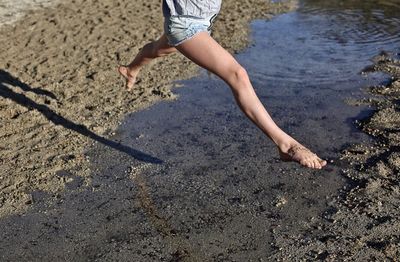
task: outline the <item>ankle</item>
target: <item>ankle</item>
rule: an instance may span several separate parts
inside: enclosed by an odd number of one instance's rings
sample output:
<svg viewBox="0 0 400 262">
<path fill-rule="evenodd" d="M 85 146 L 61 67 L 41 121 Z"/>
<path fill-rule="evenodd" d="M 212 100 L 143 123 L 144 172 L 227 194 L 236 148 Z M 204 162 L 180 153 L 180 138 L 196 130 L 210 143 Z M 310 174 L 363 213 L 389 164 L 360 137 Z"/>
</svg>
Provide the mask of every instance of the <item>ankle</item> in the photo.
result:
<svg viewBox="0 0 400 262">
<path fill-rule="evenodd" d="M 130 77 L 136 76 L 134 75 L 137 75 L 140 70 L 140 67 L 139 67 L 132 65 L 128 65 L 127 67 L 126 65 L 127 73 Z"/>
<path fill-rule="evenodd" d="M 276 143 L 277 146 L 280 151 L 286 153 L 290 150 L 289 149 L 293 148 L 294 146 L 299 144 L 296 140 L 290 137 L 287 138 L 282 140 Z"/>
</svg>

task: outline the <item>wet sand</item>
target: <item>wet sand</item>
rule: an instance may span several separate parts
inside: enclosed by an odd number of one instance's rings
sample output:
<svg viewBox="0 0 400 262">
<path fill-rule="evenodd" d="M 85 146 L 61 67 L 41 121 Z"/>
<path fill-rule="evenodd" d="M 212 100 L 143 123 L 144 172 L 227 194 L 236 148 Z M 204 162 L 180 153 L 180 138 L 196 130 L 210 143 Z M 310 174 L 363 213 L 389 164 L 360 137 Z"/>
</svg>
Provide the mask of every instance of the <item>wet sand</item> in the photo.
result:
<svg viewBox="0 0 400 262">
<path fill-rule="evenodd" d="M 1 94 L 0 109 L 1 122 L 0 131 L 1 152 L 0 191 L 0 216 L 23 212 L 34 200 L 31 193 L 37 190 L 54 194 L 64 190 L 66 182 L 54 175 L 61 170 L 68 170 L 82 178 L 85 184 L 89 183 L 90 168 L 83 152 L 85 148 L 96 142 L 102 143 L 118 151 L 127 152 L 132 149 L 121 147 L 118 143 L 107 138 L 114 130 L 125 114 L 149 106 L 157 101 L 175 97 L 170 90 L 173 80 L 189 78 L 198 72 L 198 68 L 178 53 L 144 69 L 135 90 L 130 93 L 125 92 L 122 79 L 116 72 L 116 68 L 119 63 L 128 63 L 141 47 L 150 40 L 159 37 L 162 29 L 162 20 L 160 1 L 77 1 L 71 3 L 63 2 L 54 7 L 32 12 L 15 24 L 1 27 L 0 54 L 0 78 Z M 215 25 L 215 38 L 232 52 L 239 51 L 248 44 L 248 21 L 258 17 L 268 17 L 294 7 L 293 3 L 280 3 L 270 4 L 260 0 L 253 0 L 245 3 L 241 1 L 225 1 L 220 15 Z"/>
<path fill-rule="evenodd" d="M 211 154 L 204 158 L 187 155 L 173 179 L 163 175 L 174 170 L 170 163 L 152 173 L 147 172 L 149 165 L 161 163 L 154 151 L 141 152 L 132 145 L 118 143 L 125 138 L 140 140 L 147 139 L 139 132 L 147 127 L 143 117 L 141 126 L 131 122 L 126 130 L 115 130 L 125 113 L 145 108 L 158 101 L 175 98 L 170 88 L 173 80 L 192 77 L 198 69 L 178 54 L 144 71 L 137 89 L 131 95 L 123 91 L 123 83 L 116 74 L 113 66 L 133 53 L 148 39 L 158 35 L 146 29 L 146 23 L 162 28 L 158 15 L 159 3 L 149 3 L 147 12 L 131 15 L 128 10 L 143 10 L 142 3 L 88 1 L 35 13 L 16 26 L 3 29 L 8 41 L 2 40 L 0 59 L 1 66 L 0 79 L 1 101 L 1 163 L 3 168 L 0 174 L 1 229 L 4 234 L 2 248 L 3 258 L 14 260 L 26 259 L 48 261 L 74 259 L 137 261 L 201 261 L 205 253 L 210 254 L 210 261 L 244 261 L 250 257 L 285 261 L 314 259 L 332 261 L 343 259 L 363 261 L 373 258 L 381 261 L 399 258 L 398 183 L 399 163 L 397 135 L 400 64 L 392 55 L 383 54 L 375 58 L 376 64 L 364 71 L 385 71 L 394 77 L 384 85 L 369 89 L 377 98 L 358 100 L 352 104 L 372 105 L 378 108 L 372 116 L 359 122 L 362 130 L 376 138 L 377 143 L 352 146 L 343 152 L 342 160 L 353 165 L 344 172 L 351 187 L 346 186 L 337 198 L 331 199 L 341 181 L 327 173 L 317 176 L 311 172 L 304 172 L 294 164 L 281 164 L 266 153 L 257 165 L 245 165 L 256 157 L 248 145 L 256 140 L 259 145 L 265 140 L 252 131 L 248 122 L 230 128 L 231 137 L 222 135 L 217 148 L 226 153 L 216 158 L 210 143 L 216 142 L 208 136 L 214 132 L 227 133 L 221 129 L 211 130 L 200 126 L 218 127 L 225 118 L 215 114 L 215 123 L 208 123 L 195 127 L 188 121 L 182 122 L 190 128 L 199 128 L 204 135 L 203 142 L 188 133 L 182 140 L 191 142 L 181 145 L 174 139 L 159 145 L 173 157 L 182 147 L 194 146 L 190 151 L 197 155 L 196 146 Z M 265 11 L 250 5 L 243 9 L 243 3 L 226 1 L 224 9 L 245 15 L 238 25 L 225 10 L 217 24 L 216 37 L 233 52 L 247 45 L 247 22 L 254 17 L 265 15 Z M 138 30 L 124 32 L 120 25 L 126 22 L 136 23 Z M 278 175 L 267 181 L 263 175 L 266 161 L 271 168 L 267 172 Z M 171 67 L 175 68 L 170 75 L 155 75 L 158 70 L 166 71 Z M 131 169 L 129 160 L 132 156 L 142 163 Z M 280 6 L 276 9 L 268 9 L 271 15 L 288 8 Z M 97 142 L 94 151 L 84 152 L 93 141 Z M 327 200 L 330 207 L 322 214 L 318 213 Z M 141 42 L 137 47 L 125 48 L 133 43 L 133 38 Z M 156 127 L 164 119 L 147 120 Z M 237 137 L 232 130 L 249 130 Z M 198 161 L 194 171 L 189 164 L 194 158 Z M 166 132 L 162 126 L 147 132 Z M 310 97 L 314 90 L 308 90 L 303 97 Z M 186 70 L 182 72 L 177 63 L 183 64 Z M 321 120 L 318 115 L 309 125 Z M 222 83 L 215 86 L 222 93 Z M 230 163 L 223 169 L 221 162 Z M 307 205 L 307 210 L 295 209 Z M 238 147 L 243 154 L 235 154 Z M 298 200 L 296 192 L 303 192 Z"/>
<path fill-rule="evenodd" d="M 341 261 L 347 259 L 354 261 L 396 261 L 400 256 L 400 215 L 399 211 L 400 197 L 399 177 L 400 173 L 399 135 L 400 121 L 399 105 L 400 93 L 400 53 L 383 52 L 373 58 L 374 64 L 365 68 L 363 74 L 371 74 L 375 72 L 385 73 L 389 76 L 385 83 L 367 88 L 370 97 L 360 100 L 350 99 L 349 103 L 353 105 L 368 105 L 375 109 L 370 116 L 359 119 L 355 123 L 364 132 L 374 138 L 374 143 L 355 144 L 342 151 L 342 159 L 350 163 L 351 167 L 343 171 L 344 176 L 349 179 L 350 187 L 342 191 L 341 196 L 330 203 L 330 207 L 324 214 L 322 220 L 309 224 L 309 229 L 306 233 L 290 238 L 279 236 L 277 243 L 281 250 L 273 258 L 277 260 L 284 260 L 291 257 L 315 259 L 330 261 Z"/>
</svg>

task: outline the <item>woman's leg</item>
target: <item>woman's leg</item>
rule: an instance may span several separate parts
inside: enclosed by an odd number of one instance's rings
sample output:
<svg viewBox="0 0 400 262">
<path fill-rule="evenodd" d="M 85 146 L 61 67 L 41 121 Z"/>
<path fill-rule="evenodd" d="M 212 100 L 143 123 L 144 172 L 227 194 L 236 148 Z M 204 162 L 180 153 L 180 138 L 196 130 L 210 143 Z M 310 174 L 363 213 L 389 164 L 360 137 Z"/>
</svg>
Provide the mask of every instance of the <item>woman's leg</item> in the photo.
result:
<svg viewBox="0 0 400 262">
<path fill-rule="evenodd" d="M 197 34 L 192 38 L 184 42 L 180 45 L 176 47 L 181 53 L 197 64 L 222 78 L 230 87 L 238 104 L 242 110 L 277 146 L 279 150 L 281 158 L 286 161 L 296 161 L 305 166 L 319 169 L 326 165 L 326 162 L 307 149 L 279 128 L 272 119 L 258 98 L 253 88 L 245 69 L 223 48 L 211 37 L 205 31 Z"/>
<path fill-rule="evenodd" d="M 126 89 L 131 90 L 135 84 L 136 78 L 141 68 L 145 65 L 151 62 L 153 59 L 165 56 L 171 53 L 176 52 L 176 48 L 169 45 L 166 37 L 164 33 L 158 40 L 149 43 L 144 46 L 139 52 L 131 63 L 127 66 L 119 66 L 118 70 L 120 74 L 126 78 Z"/>
</svg>

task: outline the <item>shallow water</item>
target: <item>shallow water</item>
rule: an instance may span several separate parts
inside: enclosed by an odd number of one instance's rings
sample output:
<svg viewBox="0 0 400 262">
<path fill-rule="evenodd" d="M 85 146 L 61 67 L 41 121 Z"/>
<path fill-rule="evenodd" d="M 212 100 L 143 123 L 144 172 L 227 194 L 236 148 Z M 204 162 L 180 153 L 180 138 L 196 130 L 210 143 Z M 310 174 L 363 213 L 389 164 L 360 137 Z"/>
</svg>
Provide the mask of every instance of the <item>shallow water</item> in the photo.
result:
<svg viewBox="0 0 400 262">
<path fill-rule="evenodd" d="M 364 76 L 359 73 L 370 63 L 370 59 L 384 50 L 395 51 L 400 45 L 400 21 L 391 10 L 400 6 L 390 6 L 389 2 L 353 1 L 353 5 L 339 1 L 334 4 L 329 1 L 303 1 L 296 12 L 281 15 L 269 21 L 258 20 L 252 23 L 254 45 L 236 57 L 247 69 L 258 95 L 281 127 L 332 162 L 326 170 L 319 172 L 303 169 L 292 163 L 288 164 L 277 161 L 276 148 L 239 111 L 226 85 L 215 77 L 204 72 L 197 78 L 179 82 L 186 87 L 176 91 L 180 98 L 173 102 L 163 102 L 141 112 L 130 115 L 116 133 L 115 138 L 164 161 L 162 165 L 132 164 L 126 157 L 122 162 L 114 153 L 96 152 L 91 156 L 99 174 L 115 175 L 131 166 L 142 166 L 139 179 L 149 191 L 146 196 L 152 200 L 151 207 L 144 206 L 151 224 L 160 231 L 171 229 L 186 241 L 183 248 L 192 256 L 213 259 L 242 260 L 265 258 L 274 251 L 273 240 L 276 234 L 295 234 L 303 229 L 305 223 L 322 214 L 333 197 L 345 183 L 340 174 L 344 164 L 337 159 L 340 150 L 348 144 L 369 141 L 369 138 L 354 128 L 353 119 L 369 113 L 367 108 L 347 106 L 344 99 L 364 97 L 361 88 L 384 81 L 385 77 L 379 74 Z M 166 220 L 166 224 L 155 223 L 158 217 Z"/>
<path fill-rule="evenodd" d="M 339 90 L 350 89 L 357 90 L 356 86 L 349 82 L 357 81 L 361 78 L 356 74 L 368 63 L 370 59 L 381 51 L 394 51 L 400 47 L 400 18 L 399 13 L 400 3 L 391 5 L 377 3 L 378 1 L 335 1 L 336 5 L 328 1 L 304 1 L 296 12 L 277 17 L 266 25 L 261 21 L 254 23 L 254 30 L 255 38 L 266 38 L 265 41 L 257 41 L 257 46 L 274 52 L 263 52 L 261 60 L 268 61 L 268 66 L 261 63 L 249 63 L 248 66 L 255 65 L 249 70 L 254 73 L 258 73 L 267 81 L 284 81 L 290 83 L 296 82 L 300 84 L 317 85 L 321 88 L 333 88 Z M 251 62 L 260 55 L 256 52 L 249 53 Z M 347 2 L 353 2 L 352 6 Z"/>
<path fill-rule="evenodd" d="M 39 201 L 48 197 L 38 195 L 35 211 L 22 217 L 14 216 L 2 221 L 1 226 L 10 256 L 19 252 L 21 237 L 35 243 L 35 257 L 45 256 L 49 249 L 55 255 L 69 251 L 72 257 L 76 250 L 86 250 L 78 256 L 97 260 L 124 259 L 139 261 L 178 261 L 182 258 L 204 261 L 245 261 L 266 258 L 277 250 L 273 246 L 274 237 L 296 234 L 306 228 L 309 221 L 318 218 L 346 183 L 340 174 L 345 164 L 338 160 L 339 151 L 348 144 L 370 140 L 351 123 L 355 118 L 369 113 L 367 108 L 347 106 L 344 99 L 363 97 L 363 87 L 384 81 L 385 76 L 377 74 L 366 76 L 360 74 L 361 70 L 371 63 L 369 59 L 383 51 L 399 51 L 400 38 L 399 4 L 395 1 L 310 1 L 301 1 L 298 11 L 276 17 L 270 21 L 259 20 L 252 23 L 254 45 L 236 57 L 247 69 L 258 94 L 278 124 L 299 140 L 333 162 L 324 171 L 314 171 L 302 168 L 294 163 L 282 163 L 277 158 L 276 150 L 272 143 L 244 117 L 237 107 L 229 90 L 222 81 L 202 70 L 199 77 L 177 83 L 186 86 L 175 91 L 180 97 L 175 101 L 163 102 L 145 110 L 129 115 L 112 139 L 152 156 L 136 159 L 101 145 L 89 149 L 87 153 L 93 165 L 92 183 L 85 188 L 80 180 L 67 172 L 60 172 L 58 176 L 68 178 L 67 190 L 54 205 Z M 23 237 L 14 233 L 15 228 L 25 233 Z M 162 159 L 163 163 L 157 163 L 151 159 Z M 88 247 L 80 248 L 83 242 Z"/>
</svg>

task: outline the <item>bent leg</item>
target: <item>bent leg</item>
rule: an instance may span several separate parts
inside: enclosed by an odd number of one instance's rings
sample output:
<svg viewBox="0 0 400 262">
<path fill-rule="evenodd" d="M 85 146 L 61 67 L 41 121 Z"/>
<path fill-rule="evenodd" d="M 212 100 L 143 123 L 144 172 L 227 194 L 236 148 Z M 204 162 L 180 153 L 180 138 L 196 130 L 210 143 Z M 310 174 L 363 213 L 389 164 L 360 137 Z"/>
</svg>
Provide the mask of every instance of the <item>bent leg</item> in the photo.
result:
<svg viewBox="0 0 400 262">
<path fill-rule="evenodd" d="M 118 70 L 121 75 L 125 77 L 126 81 L 126 86 L 128 90 L 131 90 L 135 84 L 136 78 L 141 68 L 151 62 L 153 59 L 165 56 L 172 53 L 176 52 L 176 48 L 169 45 L 165 33 L 157 40 L 149 43 L 144 46 L 139 52 L 133 60 L 128 66 L 119 66 Z"/>
<path fill-rule="evenodd" d="M 234 58 L 211 37 L 206 32 L 202 32 L 176 47 L 181 53 L 200 66 L 208 70 L 222 78 L 230 87 L 239 106 L 242 110 L 278 147 L 282 159 L 296 161 L 305 166 L 313 168 L 321 168 L 326 165 L 326 162 L 307 149 L 279 128 L 272 119 L 258 98 L 253 88 L 246 71 Z"/>
</svg>

